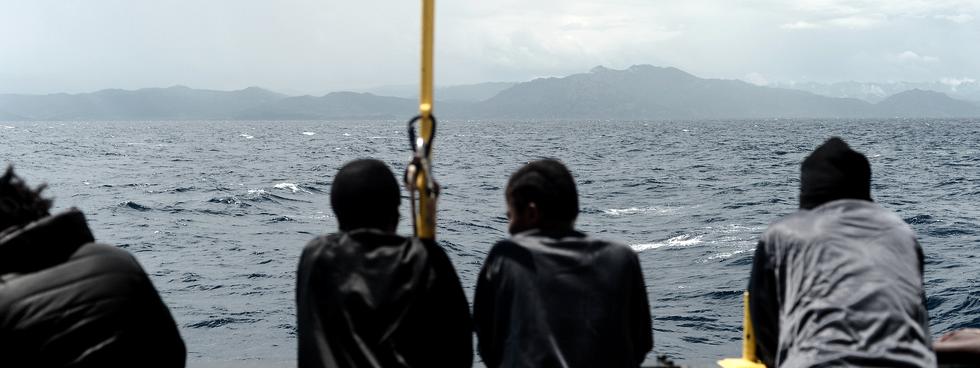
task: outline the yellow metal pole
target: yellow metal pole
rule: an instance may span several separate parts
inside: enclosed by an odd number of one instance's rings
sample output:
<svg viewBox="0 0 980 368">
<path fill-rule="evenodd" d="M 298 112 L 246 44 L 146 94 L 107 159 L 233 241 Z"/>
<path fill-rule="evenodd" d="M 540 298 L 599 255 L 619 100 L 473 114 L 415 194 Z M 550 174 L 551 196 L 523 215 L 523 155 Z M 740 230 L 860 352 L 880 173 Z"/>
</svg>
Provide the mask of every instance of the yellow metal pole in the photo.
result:
<svg viewBox="0 0 980 368">
<path fill-rule="evenodd" d="M 431 119 L 433 108 L 433 78 L 434 70 L 433 61 L 435 10 L 434 0 L 422 0 L 422 47 L 421 66 L 420 97 L 419 111 L 420 117 L 419 138 L 422 144 L 415 144 L 422 147 L 432 144 L 428 140 L 432 135 L 433 124 Z M 416 217 L 416 235 L 423 239 L 435 239 L 435 205 L 433 201 L 430 185 L 430 173 L 427 168 L 423 168 L 416 179 L 416 188 L 419 188 L 419 205 Z M 422 152 L 423 156 L 428 152 Z"/>
<path fill-rule="evenodd" d="M 718 361 L 719 365 L 724 368 L 765 368 L 765 365 L 760 363 L 756 354 L 756 347 L 754 330 L 749 307 L 749 293 L 747 290 L 743 295 L 743 336 L 742 357 L 725 359 Z"/>
</svg>

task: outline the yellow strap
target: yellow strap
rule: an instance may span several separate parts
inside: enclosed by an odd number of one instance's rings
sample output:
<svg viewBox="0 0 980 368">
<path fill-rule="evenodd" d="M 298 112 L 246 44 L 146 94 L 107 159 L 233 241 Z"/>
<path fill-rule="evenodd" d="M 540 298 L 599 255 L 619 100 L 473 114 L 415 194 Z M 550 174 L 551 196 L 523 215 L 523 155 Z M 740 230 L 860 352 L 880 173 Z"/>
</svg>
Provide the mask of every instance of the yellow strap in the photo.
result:
<svg viewBox="0 0 980 368">
<path fill-rule="evenodd" d="M 424 147 L 433 143 L 427 141 L 432 135 L 433 124 L 431 119 L 433 108 L 433 79 L 434 69 L 433 65 L 434 31 L 435 22 L 434 11 L 434 0 L 422 0 L 422 46 L 419 114 L 420 116 L 419 137 L 422 141 L 420 146 Z M 430 188 L 432 181 L 430 177 L 431 173 L 427 171 L 428 167 L 423 167 L 419 172 L 415 183 L 419 193 L 419 199 L 415 222 L 415 228 L 416 236 L 423 239 L 434 239 L 436 227 L 435 222 L 435 213 L 429 213 L 434 211 L 434 199 L 430 192 L 435 188 Z M 427 162 L 432 157 L 425 157 Z"/>
</svg>

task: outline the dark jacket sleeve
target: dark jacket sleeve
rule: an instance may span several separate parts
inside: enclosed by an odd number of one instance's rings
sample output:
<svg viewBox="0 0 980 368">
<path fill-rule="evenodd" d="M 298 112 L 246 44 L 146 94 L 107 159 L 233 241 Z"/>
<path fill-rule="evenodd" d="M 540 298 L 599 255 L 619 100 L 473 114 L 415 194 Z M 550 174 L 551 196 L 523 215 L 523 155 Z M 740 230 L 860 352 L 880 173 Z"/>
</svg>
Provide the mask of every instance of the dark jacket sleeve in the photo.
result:
<svg viewBox="0 0 980 368">
<path fill-rule="evenodd" d="M 778 346 L 779 326 L 779 310 L 776 280 L 774 267 L 766 251 L 765 244 L 761 240 L 757 246 L 753 260 L 753 266 L 748 287 L 750 303 L 750 314 L 756 337 L 757 356 L 766 366 L 776 367 L 776 358 Z"/>
<path fill-rule="evenodd" d="M 636 254 L 631 252 L 632 264 L 632 287 L 630 300 L 631 304 L 630 309 L 632 341 L 634 345 L 636 355 L 635 360 L 637 365 L 641 365 L 649 352 L 653 349 L 653 339 L 652 324 L 648 296 L 641 265 Z"/>
<path fill-rule="evenodd" d="M 432 318 L 428 321 L 439 321 L 428 327 L 427 335 L 438 340 L 425 343 L 438 348 L 439 354 L 437 361 L 439 367 L 471 367 L 473 363 L 473 325 L 469 305 L 456 272 L 450 260 L 443 250 L 433 242 L 424 241 L 429 253 L 435 279 L 430 292 L 433 297 L 427 299 L 425 308 Z"/>
<path fill-rule="evenodd" d="M 498 340 L 502 334 L 500 330 L 507 321 L 495 321 L 497 312 L 496 298 L 498 281 L 493 270 L 497 261 L 495 254 L 496 245 L 486 259 L 478 277 L 475 292 L 473 310 L 479 353 L 485 365 L 490 368 L 494 368 L 500 365 L 502 357 L 502 346 Z"/>
<path fill-rule="evenodd" d="M 314 290 L 327 290 L 328 285 L 322 285 L 319 269 L 316 265 L 318 249 L 317 244 L 322 240 L 318 239 L 313 240 L 305 247 L 299 262 L 297 273 L 296 296 L 296 308 L 298 343 L 298 367 L 307 368 L 337 366 L 329 348 L 329 344 L 323 329 L 324 321 L 320 309 L 320 303 Z"/>
</svg>

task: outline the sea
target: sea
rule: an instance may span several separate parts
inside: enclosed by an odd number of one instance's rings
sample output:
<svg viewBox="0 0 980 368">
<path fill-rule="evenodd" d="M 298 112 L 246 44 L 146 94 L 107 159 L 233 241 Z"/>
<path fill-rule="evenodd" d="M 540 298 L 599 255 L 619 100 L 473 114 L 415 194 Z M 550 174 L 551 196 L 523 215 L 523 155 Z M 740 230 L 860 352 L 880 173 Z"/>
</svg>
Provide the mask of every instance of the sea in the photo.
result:
<svg viewBox="0 0 980 368">
<path fill-rule="evenodd" d="M 831 136 L 840 136 L 868 157 L 873 167 L 873 199 L 902 217 L 916 232 L 926 255 L 925 283 L 932 335 L 980 324 L 980 120 L 541 121 L 483 121 L 441 120 L 434 145 L 433 171 L 442 188 L 438 218 L 438 239 L 453 261 L 468 298 L 472 298 L 476 277 L 492 243 L 507 236 L 503 189 L 509 174 L 528 161 L 549 156 L 564 161 L 576 177 L 581 207 L 577 228 L 591 235 L 629 245 L 641 258 L 653 319 L 655 351 L 689 367 L 711 367 L 718 358 L 740 355 L 741 304 L 757 239 L 769 223 L 798 209 L 799 166 L 805 155 Z M 12 164 L 31 186 L 46 183 L 57 212 L 76 206 L 84 212 L 97 239 L 127 250 L 137 257 L 173 313 L 188 348 L 188 366 L 294 366 L 296 357 L 295 272 L 302 247 L 312 238 L 337 228 L 328 198 L 332 177 L 342 163 L 370 156 L 387 162 L 399 177 L 411 155 L 404 120 L 365 121 L 122 121 L 0 122 L 0 161 Z M 407 205 L 402 205 L 401 233 L 411 234 Z"/>
</svg>

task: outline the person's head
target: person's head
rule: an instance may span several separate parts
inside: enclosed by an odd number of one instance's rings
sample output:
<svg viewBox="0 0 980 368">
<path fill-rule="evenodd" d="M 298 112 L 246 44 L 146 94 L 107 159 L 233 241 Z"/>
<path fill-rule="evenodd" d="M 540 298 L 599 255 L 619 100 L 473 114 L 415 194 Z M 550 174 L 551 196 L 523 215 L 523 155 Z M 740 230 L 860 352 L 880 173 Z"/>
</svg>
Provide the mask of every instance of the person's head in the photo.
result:
<svg viewBox="0 0 980 368">
<path fill-rule="evenodd" d="M 337 173 L 332 184 L 330 196 L 332 209 L 337 218 L 340 231 L 349 231 L 361 228 L 373 228 L 391 232 L 396 230 L 399 217 L 399 208 L 401 197 L 399 186 L 392 172 L 387 165 L 380 161 L 373 159 L 359 159 L 345 164 Z"/>
<path fill-rule="evenodd" d="M 22 226 L 48 216 L 53 201 L 42 197 L 41 193 L 46 186 L 42 185 L 34 189 L 29 188 L 23 180 L 15 174 L 12 167 L 8 167 L 6 171 L 0 178 L 0 232 L 15 226 Z"/>
<path fill-rule="evenodd" d="M 828 202 L 840 199 L 858 199 L 871 201 L 871 167 L 866 157 L 862 154 L 853 150 L 841 139 L 837 137 L 832 137 L 816 149 L 803 161 L 801 169 L 800 208 L 805 209 L 811 209 Z"/>
<path fill-rule="evenodd" d="M 513 234 L 532 229 L 557 230 L 571 230 L 579 211 L 577 190 L 573 177 L 567 168 L 559 161 L 552 159 L 544 159 L 531 162 L 522 167 L 512 174 L 507 184 L 505 195 L 508 209 L 509 232 Z"/>
</svg>

